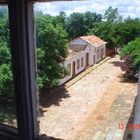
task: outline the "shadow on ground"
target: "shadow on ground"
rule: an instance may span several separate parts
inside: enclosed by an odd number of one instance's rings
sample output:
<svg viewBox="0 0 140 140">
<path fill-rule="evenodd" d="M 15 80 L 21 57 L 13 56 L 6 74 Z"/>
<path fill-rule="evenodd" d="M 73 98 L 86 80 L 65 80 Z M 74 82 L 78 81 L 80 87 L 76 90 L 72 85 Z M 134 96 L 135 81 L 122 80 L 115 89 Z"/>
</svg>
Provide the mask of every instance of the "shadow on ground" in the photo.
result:
<svg viewBox="0 0 140 140">
<path fill-rule="evenodd" d="M 133 77 L 129 78 L 125 77 L 125 74 L 121 74 L 117 76 L 117 77 L 121 79 L 120 82 L 125 83 L 138 83 L 138 79 Z"/>
<path fill-rule="evenodd" d="M 115 65 L 113 66 L 120 67 L 123 65 L 123 62 L 119 61 L 112 61 L 114 62 L 109 62 Z"/>
<path fill-rule="evenodd" d="M 119 82 L 126 83 L 137 83 L 138 81 L 138 79 L 133 77 L 128 77 L 130 78 L 126 77 L 125 78 L 125 73 L 117 76 L 122 80 Z M 121 60 L 119 61 L 114 61 L 109 63 L 112 63 L 114 66 L 119 67 L 120 67 L 121 70 L 121 66 L 122 66 L 124 62 L 121 62 Z"/>
<path fill-rule="evenodd" d="M 4 97 L 0 96 L 0 122 L 1 124 L 5 124 L 11 126 L 16 127 L 16 109 L 14 97 L 9 98 L 11 97 Z"/>
<path fill-rule="evenodd" d="M 44 108 L 48 108 L 53 105 L 56 106 L 60 106 L 60 103 L 63 99 L 71 97 L 70 96 L 68 93 L 68 92 L 64 86 L 60 86 L 62 87 L 57 87 L 50 89 L 45 90 L 41 92 L 39 96 L 40 110 L 40 115 L 43 115 L 43 112 L 46 112 L 42 109 Z"/>
<path fill-rule="evenodd" d="M 46 134 L 42 134 L 39 139 L 42 140 L 63 140 L 65 139 L 61 139 L 52 137 L 47 136 Z"/>
</svg>

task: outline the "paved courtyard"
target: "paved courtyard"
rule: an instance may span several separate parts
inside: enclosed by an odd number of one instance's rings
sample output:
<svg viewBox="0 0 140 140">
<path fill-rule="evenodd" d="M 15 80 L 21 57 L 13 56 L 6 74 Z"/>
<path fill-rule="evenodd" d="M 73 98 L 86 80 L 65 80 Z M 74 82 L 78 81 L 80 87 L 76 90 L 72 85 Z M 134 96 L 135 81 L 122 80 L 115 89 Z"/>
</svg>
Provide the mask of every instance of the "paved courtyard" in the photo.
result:
<svg viewBox="0 0 140 140">
<path fill-rule="evenodd" d="M 41 102 L 40 127 L 40 133 L 45 134 L 52 137 L 57 138 L 64 140 L 121 140 L 125 139 L 127 140 L 131 139 L 131 130 L 127 130 L 126 123 L 132 123 L 133 117 L 132 110 L 133 112 L 133 106 L 135 102 L 135 98 L 137 93 L 137 83 L 130 81 L 126 81 L 123 77 L 123 73 L 119 67 L 121 63 L 118 56 L 116 56 L 108 60 L 98 67 L 92 71 L 80 80 L 71 86 L 66 88 L 56 89 L 56 91 L 50 91 L 46 96 L 44 92 L 42 97 L 40 97 Z"/>
</svg>

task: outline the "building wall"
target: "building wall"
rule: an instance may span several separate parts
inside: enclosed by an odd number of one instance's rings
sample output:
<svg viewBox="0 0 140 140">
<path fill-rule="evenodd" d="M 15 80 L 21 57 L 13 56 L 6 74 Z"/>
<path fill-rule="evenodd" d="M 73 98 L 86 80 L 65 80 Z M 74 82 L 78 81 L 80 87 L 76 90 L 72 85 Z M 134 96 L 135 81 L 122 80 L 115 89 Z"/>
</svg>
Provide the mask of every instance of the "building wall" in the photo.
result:
<svg viewBox="0 0 140 140">
<path fill-rule="evenodd" d="M 97 63 L 103 59 L 105 58 L 106 54 L 106 45 L 103 45 L 99 47 L 96 47 L 96 52 L 95 53 L 96 57 L 96 61 L 95 62 Z M 103 50 L 103 54 L 102 52 Z"/>
<path fill-rule="evenodd" d="M 92 66 L 94 63 L 94 59 L 93 61 L 94 57 L 94 47 L 89 44 L 81 39 L 79 38 L 77 39 L 76 39 L 70 42 L 71 45 L 86 45 L 88 50 L 89 56 L 89 66 Z"/>
<path fill-rule="evenodd" d="M 88 45 L 89 51 L 88 49 L 89 55 L 89 66 L 95 65 L 94 64 L 94 53 L 95 55 L 94 51 L 94 47 L 90 45 Z"/>
<path fill-rule="evenodd" d="M 69 59 L 66 59 L 64 63 L 64 67 L 65 65 L 66 69 L 69 64 L 71 65 L 70 74 L 66 76 L 62 79 L 60 79 L 59 84 L 61 85 L 65 83 L 67 81 L 73 77 L 73 62 L 75 62 L 75 75 L 76 75 L 84 70 L 86 66 L 86 53 L 88 53 L 88 49 L 87 49 L 83 52 L 82 52 L 75 56 Z M 80 62 L 79 65 L 79 69 L 77 69 L 78 65 L 77 62 L 78 58 Z M 81 66 L 81 60 L 83 57 L 83 66 Z"/>
<path fill-rule="evenodd" d="M 77 39 L 73 41 L 72 40 L 71 44 L 76 45 L 85 45 L 87 46 L 85 50 L 80 53 L 76 55 L 71 58 L 66 59 L 64 63 L 64 67 L 65 65 L 66 69 L 69 64 L 70 66 L 70 74 L 66 76 L 62 79 L 60 79 L 60 83 L 59 84 L 61 85 L 68 81 L 69 80 L 73 77 L 73 62 L 75 62 L 75 75 L 76 75 L 84 70 L 85 70 L 86 67 L 91 66 L 100 61 L 104 58 L 105 58 L 106 54 L 106 46 L 105 44 L 101 46 L 97 47 L 92 46 L 84 41 L 80 39 Z M 86 64 L 86 56 L 87 52 L 89 57 L 88 60 L 88 66 Z M 77 62 L 78 58 L 80 62 L 80 66 L 78 70 L 77 68 Z M 81 58 L 83 58 L 83 66 L 81 66 Z M 103 54 L 102 52 L 103 49 Z"/>
</svg>

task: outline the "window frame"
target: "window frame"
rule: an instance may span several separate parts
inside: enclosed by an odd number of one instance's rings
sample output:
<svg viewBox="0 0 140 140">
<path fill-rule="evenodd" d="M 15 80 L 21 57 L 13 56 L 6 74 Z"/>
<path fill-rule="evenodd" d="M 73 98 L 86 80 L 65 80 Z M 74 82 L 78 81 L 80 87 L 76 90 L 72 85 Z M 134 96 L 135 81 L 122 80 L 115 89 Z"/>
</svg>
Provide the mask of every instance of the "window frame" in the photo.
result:
<svg viewBox="0 0 140 140">
<path fill-rule="evenodd" d="M 85 66 L 84 65 L 84 59 L 85 58 L 81 57 L 81 67 Z"/>
<path fill-rule="evenodd" d="M 38 100 L 36 84 L 36 73 L 35 52 L 35 47 L 34 20 L 33 7 L 33 3 L 38 2 L 60 1 L 73 1 L 71 0 L 0 0 L 0 5 L 8 5 L 9 13 L 10 43 L 11 47 L 12 63 L 14 86 L 16 105 L 17 122 L 18 128 L 16 129 L 11 128 L 7 126 L 6 125 L 3 129 L 0 124 L 0 128 L 1 126 L 0 134 L 0 139 L 9 140 L 39 140 L 39 128 L 37 118 L 38 117 L 37 110 L 37 105 L 39 101 Z M 76 0 L 79 1 L 81 0 Z"/>
<path fill-rule="evenodd" d="M 8 0 L 9 17 L 10 39 L 11 50 L 12 60 L 12 65 L 14 84 L 14 89 L 15 93 L 17 121 L 18 127 L 17 129 L 18 133 L 13 133 L 11 132 L 15 129 L 11 128 L 10 130 L 8 126 L 2 127 L 0 128 L 2 128 L 0 132 L 0 139 L 11 140 L 37 140 L 39 136 L 39 130 L 37 118 L 37 97 L 36 78 L 35 80 L 36 74 L 35 53 L 35 49 L 34 24 L 33 7 L 33 3 L 29 2 L 25 0 Z M 5 4 L 3 3 L 7 1 L 0 1 L 0 4 Z"/>
<path fill-rule="evenodd" d="M 81 69 L 80 68 L 80 59 L 78 57 L 77 62 L 77 70 Z"/>
<path fill-rule="evenodd" d="M 71 63 L 68 63 L 67 65 L 67 69 L 69 74 L 68 74 L 70 77 L 71 73 Z"/>
</svg>

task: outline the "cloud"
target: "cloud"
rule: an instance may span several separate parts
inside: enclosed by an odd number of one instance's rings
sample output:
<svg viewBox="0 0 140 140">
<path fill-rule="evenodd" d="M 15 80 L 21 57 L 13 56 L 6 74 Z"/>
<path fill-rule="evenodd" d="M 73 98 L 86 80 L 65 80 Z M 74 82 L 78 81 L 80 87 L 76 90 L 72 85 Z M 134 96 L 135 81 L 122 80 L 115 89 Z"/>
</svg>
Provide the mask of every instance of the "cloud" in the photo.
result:
<svg viewBox="0 0 140 140">
<path fill-rule="evenodd" d="M 118 8 L 119 13 L 124 17 L 128 17 L 129 15 L 134 18 L 137 17 L 139 17 L 140 19 L 140 0 L 86 0 L 82 1 L 70 1 L 52 2 L 40 3 L 36 3 L 35 6 L 34 5 L 36 11 L 42 11 L 43 13 L 47 13 L 55 16 L 59 14 L 60 11 L 62 11 L 66 12 L 67 15 L 69 15 L 74 12 L 79 12 L 83 13 L 87 11 L 95 12 L 100 14 L 104 14 L 104 13 L 110 5 L 111 6 L 114 8 Z"/>
</svg>

